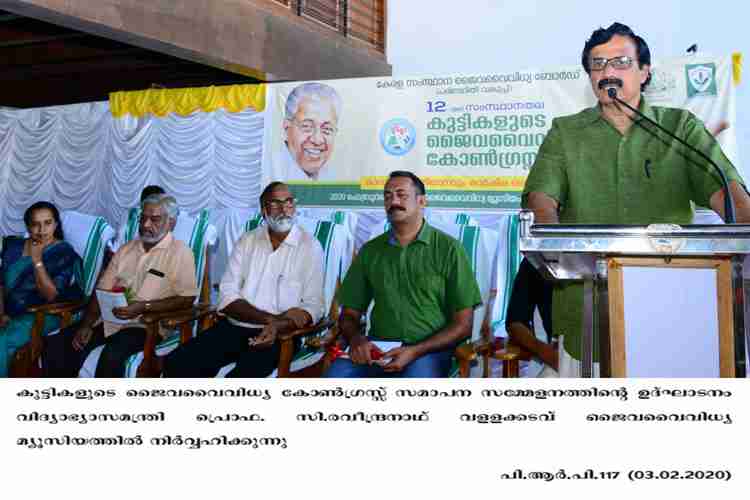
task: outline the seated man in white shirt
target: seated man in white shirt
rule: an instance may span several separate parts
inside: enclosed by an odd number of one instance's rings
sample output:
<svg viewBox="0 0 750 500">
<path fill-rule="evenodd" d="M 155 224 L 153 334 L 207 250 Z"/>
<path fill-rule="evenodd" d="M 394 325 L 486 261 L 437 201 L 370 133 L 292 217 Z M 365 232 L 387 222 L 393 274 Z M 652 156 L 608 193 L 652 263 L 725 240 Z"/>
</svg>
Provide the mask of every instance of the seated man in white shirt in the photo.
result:
<svg viewBox="0 0 750 500">
<path fill-rule="evenodd" d="M 236 367 L 227 375 L 237 377 L 266 377 L 277 367 L 280 353 L 280 345 L 276 338 L 278 334 L 311 325 L 324 315 L 323 266 L 323 250 L 318 240 L 295 223 L 295 200 L 287 185 L 274 181 L 266 187 L 260 198 L 261 209 L 266 224 L 244 234 L 235 246 L 220 285 L 219 313 L 227 316 L 213 327 L 172 352 L 165 361 L 164 377 L 213 377 L 225 365 L 236 362 Z"/>
</svg>

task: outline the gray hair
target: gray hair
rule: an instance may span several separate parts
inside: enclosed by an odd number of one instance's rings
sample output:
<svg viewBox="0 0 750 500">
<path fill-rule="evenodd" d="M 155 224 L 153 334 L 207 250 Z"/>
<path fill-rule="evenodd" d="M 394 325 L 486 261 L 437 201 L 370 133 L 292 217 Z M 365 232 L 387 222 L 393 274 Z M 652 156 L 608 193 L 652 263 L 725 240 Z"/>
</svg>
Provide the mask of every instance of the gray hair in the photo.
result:
<svg viewBox="0 0 750 500">
<path fill-rule="evenodd" d="M 165 194 L 153 194 L 146 197 L 141 204 L 141 209 L 143 210 L 147 204 L 150 205 L 157 205 L 162 208 L 169 218 L 176 220 L 179 214 L 179 209 L 176 200 L 173 196 Z"/>
<path fill-rule="evenodd" d="M 285 119 L 292 120 L 298 109 L 300 102 L 305 98 L 309 98 L 315 101 L 327 100 L 333 105 L 336 115 L 338 121 L 341 117 L 342 103 L 341 97 L 334 88 L 325 84 L 312 82 L 308 82 L 295 87 L 290 93 L 286 101 L 285 108 Z"/>
</svg>

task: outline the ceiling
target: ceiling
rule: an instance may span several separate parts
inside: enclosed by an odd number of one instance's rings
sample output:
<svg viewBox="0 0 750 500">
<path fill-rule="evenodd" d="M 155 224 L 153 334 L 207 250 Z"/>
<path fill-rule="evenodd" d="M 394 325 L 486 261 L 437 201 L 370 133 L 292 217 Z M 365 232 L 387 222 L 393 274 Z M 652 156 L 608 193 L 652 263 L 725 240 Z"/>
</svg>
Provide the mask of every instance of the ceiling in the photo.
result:
<svg viewBox="0 0 750 500">
<path fill-rule="evenodd" d="M 121 90 L 141 90 L 151 88 L 173 88 L 246 83 L 258 83 L 255 79 L 208 66 L 137 47 L 0 10 L 0 107 L 26 108 L 107 100 L 110 92 Z"/>
</svg>

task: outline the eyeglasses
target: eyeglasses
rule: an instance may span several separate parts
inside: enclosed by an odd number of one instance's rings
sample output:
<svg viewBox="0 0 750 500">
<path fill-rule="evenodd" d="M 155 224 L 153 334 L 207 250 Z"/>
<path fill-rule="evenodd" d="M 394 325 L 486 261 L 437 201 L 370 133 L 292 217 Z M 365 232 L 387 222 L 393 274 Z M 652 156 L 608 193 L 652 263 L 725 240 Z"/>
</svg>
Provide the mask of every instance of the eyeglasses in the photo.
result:
<svg viewBox="0 0 750 500">
<path fill-rule="evenodd" d="M 282 199 L 272 199 L 266 202 L 266 206 L 275 209 L 281 209 L 287 207 L 294 207 L 296 204 L 296 199 L 292 197 L 281 200 Z"/>
<path fill-rule="evenodd" d="M 318 126 L 311 120 L 304 120 L 298 123 L 295 119 L 290 121 L 305 135 L 311 135 L 318 131 L 326 138 L 331 138 L 336 135 L 337 131 L 336 127 L 327 123 L 324 123 Z"/>
<path fill-rule="evenodd" d="M 634 59 L 629 56 L 618 56 L 611 58 L 591 58 L 590 69 L 593 71 L 603 71 L 609 63 L 615 70 L 622 70 L 630 68 L 632 65 Z"/>
</svg>

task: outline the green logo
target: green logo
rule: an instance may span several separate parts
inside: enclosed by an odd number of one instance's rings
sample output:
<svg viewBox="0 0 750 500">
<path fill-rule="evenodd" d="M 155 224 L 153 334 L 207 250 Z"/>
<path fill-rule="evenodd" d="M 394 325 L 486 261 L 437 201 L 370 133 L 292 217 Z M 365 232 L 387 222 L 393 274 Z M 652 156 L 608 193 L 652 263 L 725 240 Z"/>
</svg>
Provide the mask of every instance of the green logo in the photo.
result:
<svg viewBox="0 0 750 500">
<path fill-rule="evenodd" d="M 700 64 L 686 65 L 687 95 L 689 99 L 695 96 L 717 96 L 716 78 L 716 70 L 714 62 L 705 64 Z"/>
</svg>

